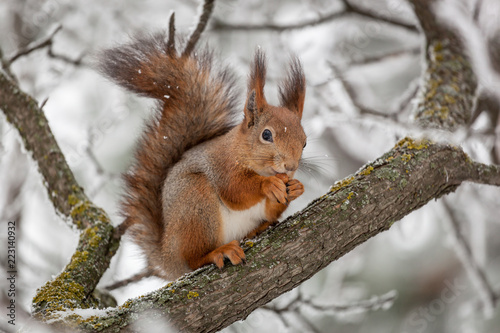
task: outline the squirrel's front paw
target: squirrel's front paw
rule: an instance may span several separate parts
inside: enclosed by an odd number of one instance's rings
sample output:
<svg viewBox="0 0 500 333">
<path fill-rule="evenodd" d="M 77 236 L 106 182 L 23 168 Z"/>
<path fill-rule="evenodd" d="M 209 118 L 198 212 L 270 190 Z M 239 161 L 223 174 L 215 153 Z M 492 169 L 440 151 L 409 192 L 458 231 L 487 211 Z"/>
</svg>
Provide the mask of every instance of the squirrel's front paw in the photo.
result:
<svg viewBox="0 0 500 333">
<path fill-rule="evenodd" d="M 290 201 L 294 200 L 298 197 L 304 193 L 304 187 L 302 183 L 298 180 L 296 179 L 291 179 L 290 181 L 286 183 L 286 191 L 288 195 L 286 200 Z"/>
<path fill-rule="evenodd" d="M 273 201 L 277 201 L 279 203 L 283 203 L 283 204 L 287 202 L 287 195 L 286 190 L 287 188 L 285 183 L 280 177 L 274 176 L 269 176 L 271 177 L 266 177 L 262 183 L 262 190 L 265 196 L 269 199 Z"/>
</svg>

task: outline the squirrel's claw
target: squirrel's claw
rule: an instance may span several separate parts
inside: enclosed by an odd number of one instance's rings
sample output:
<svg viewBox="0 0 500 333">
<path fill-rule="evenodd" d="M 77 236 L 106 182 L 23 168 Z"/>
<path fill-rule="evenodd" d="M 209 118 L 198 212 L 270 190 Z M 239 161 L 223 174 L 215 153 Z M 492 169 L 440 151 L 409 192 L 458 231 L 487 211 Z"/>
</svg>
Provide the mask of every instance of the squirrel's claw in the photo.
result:
<svg viewBox="0 0 500 333">
<path fill-rule="evenodd" d="M 291 179 L 286 185 L 287 200 L 289 201 L 289 202 L 294 200 L 304 193 L 304 187 L 302 183 L 299 180 L 295 179 Z"/>
<path fill-rule="evenodd" d="M 239 243 L 236 239 L 231 242 L 223 245 L 209 253 L 208 256 L 210 256 L 210 262 L 214 263 L 220 270 L 224 265 L 224 260 L 223 262 L 224 257 L 229 259 L 232 264 L 235 265 L 241 264 L 247 259 L 243 250 L 239 245 Z"/>
</svg>

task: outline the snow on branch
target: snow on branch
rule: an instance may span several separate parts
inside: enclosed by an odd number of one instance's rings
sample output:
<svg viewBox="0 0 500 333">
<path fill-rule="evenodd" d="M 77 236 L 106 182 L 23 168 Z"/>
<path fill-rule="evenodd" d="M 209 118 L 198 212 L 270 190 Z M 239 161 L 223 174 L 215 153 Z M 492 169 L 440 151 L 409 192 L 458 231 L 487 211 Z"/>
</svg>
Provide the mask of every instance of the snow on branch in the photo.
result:
<svg viewBox="0 0 500 333">
<path fill-rule="evenodd" d="M 430 201 L 453 191 L 465 180 L 483 182 L 482 171 L 491 167 L 475 163 L 458 147 L 408 139 L 403 139 L 391 150 L 353 175 L 333 185 L 329 192 L 314 201 L 307 207 L 266 232 L 256 240 L 249 240 L 242 244 L 247 256 L 247 264 L 242 266 L 226 266 L 221 271 L 212 266 L 206 266 L 158 290 L 127 302 L 98 316 L 80 322 L 80 328 L 85 331 L 92 331 L 99 327 L 104 332 L 112 332 L 119 327 L 127 327 L 133 323 L 137 313 L 141 313 L 145 322 L 153 320 L 157 313 L 166 313 L 170 325 L 183 332 L 215 332 L 238 320 L 243 319 L 254 310 L 280 295 L 296 287 L 333 261 L 341 257 L 360 244 L 392 226 L 394 222 Z M 500 169 L 495 172 L 500 177 Z"/>
</svg>

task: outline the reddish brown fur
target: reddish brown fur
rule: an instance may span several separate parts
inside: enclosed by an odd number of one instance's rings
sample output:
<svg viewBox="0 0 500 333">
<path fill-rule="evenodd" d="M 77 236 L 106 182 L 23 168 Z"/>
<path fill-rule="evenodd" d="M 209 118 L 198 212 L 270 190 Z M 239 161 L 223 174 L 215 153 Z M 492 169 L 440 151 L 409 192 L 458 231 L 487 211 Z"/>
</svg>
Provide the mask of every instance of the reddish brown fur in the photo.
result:
<svg viewBox="0 0 500 333">
<path fill-rule="evenodd" d="M 134 240 L 143 250 L 148 261 L 148 268 L 157 276 L 172 279 L 185 272 L 210 263 L 222 268 L 224 256 L 234 264 L 240 264 L 246 256 L 238 244 L 239 239 L 227 240 L 227 231 L 234 227 L 223 219 L 223 214 L 251 211 L 264 201 L 264 220 L 247 234 L 254 235 L 276 222 L 290 202 L 303 193 L 303 185 L 294 177 L 306 138 L 300 123 L 305 95 L 305 79 L 298 60 L 292 60 L 288 76 L 280 88 L 281 107 L 268 105 L 264 93 L 266 69 L 265 56 L 258 50 L 251 69 L 243 122 L 234 128 L 235 98 L 233 90 L 234 82 L 227 70 L 214 67 L 210 51 L 199 51 L 194 55 L 179 56 L 173 43 L 168 43 L 164 34 L 138 38 L 130 44 L 103 52 L 100 68 L 104 74 L 131 91 L 157 99 L 159 103 L 139 142 L 132 171 L 125 175 L 126 195 L 123 204 L 125 222 Z M 261 137 L 265 129 L 272 131 L 274 142 L 267 142 Z M 253 214 L 260 214 L 257 209 Z"/>
</svg>

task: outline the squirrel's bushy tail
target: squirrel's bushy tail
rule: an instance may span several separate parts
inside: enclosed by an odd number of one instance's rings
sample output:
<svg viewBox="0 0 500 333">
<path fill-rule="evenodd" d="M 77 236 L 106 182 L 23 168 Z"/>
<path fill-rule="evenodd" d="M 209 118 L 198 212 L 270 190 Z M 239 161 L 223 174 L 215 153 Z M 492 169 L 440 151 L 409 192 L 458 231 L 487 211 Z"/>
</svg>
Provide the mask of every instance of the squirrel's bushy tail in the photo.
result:
<svg viewBox="0 0 500 333">
<path fill-rule="evenodd" d="M 170 167 L 180 160 L 183 153 L 192 147 L 229 131 L 234 125 L 234 117 L 237 111 L 234 79 L 227 69 L 214 66 L 211 52 L 207 50 L 180 54 L 175 47 L 175 43 L 163 33 L 134 38 L 131 43 L 103 51 L 98 66 L 103 74 L 120 85 L 138 94 L 155 98 L 158 102 L 153 115 L 146 124 L 146 128 L 139 141 L 135 156 L 135 163 L 131 171 L 124 175 L 127 196 L 122 204 L 122 210 L 125 217 L 124 228 L 130 227 L 133 240 L 145 251 L 155 251 L 159 253 L 145 253 L 149 261 L 149 269 L 156 275 L 162 275 L 154 269 L 163 265 L 155 263 L 161 260 L 160 239 L 163 233 L 162 208 L 162 186 Z"/>
</svg>

